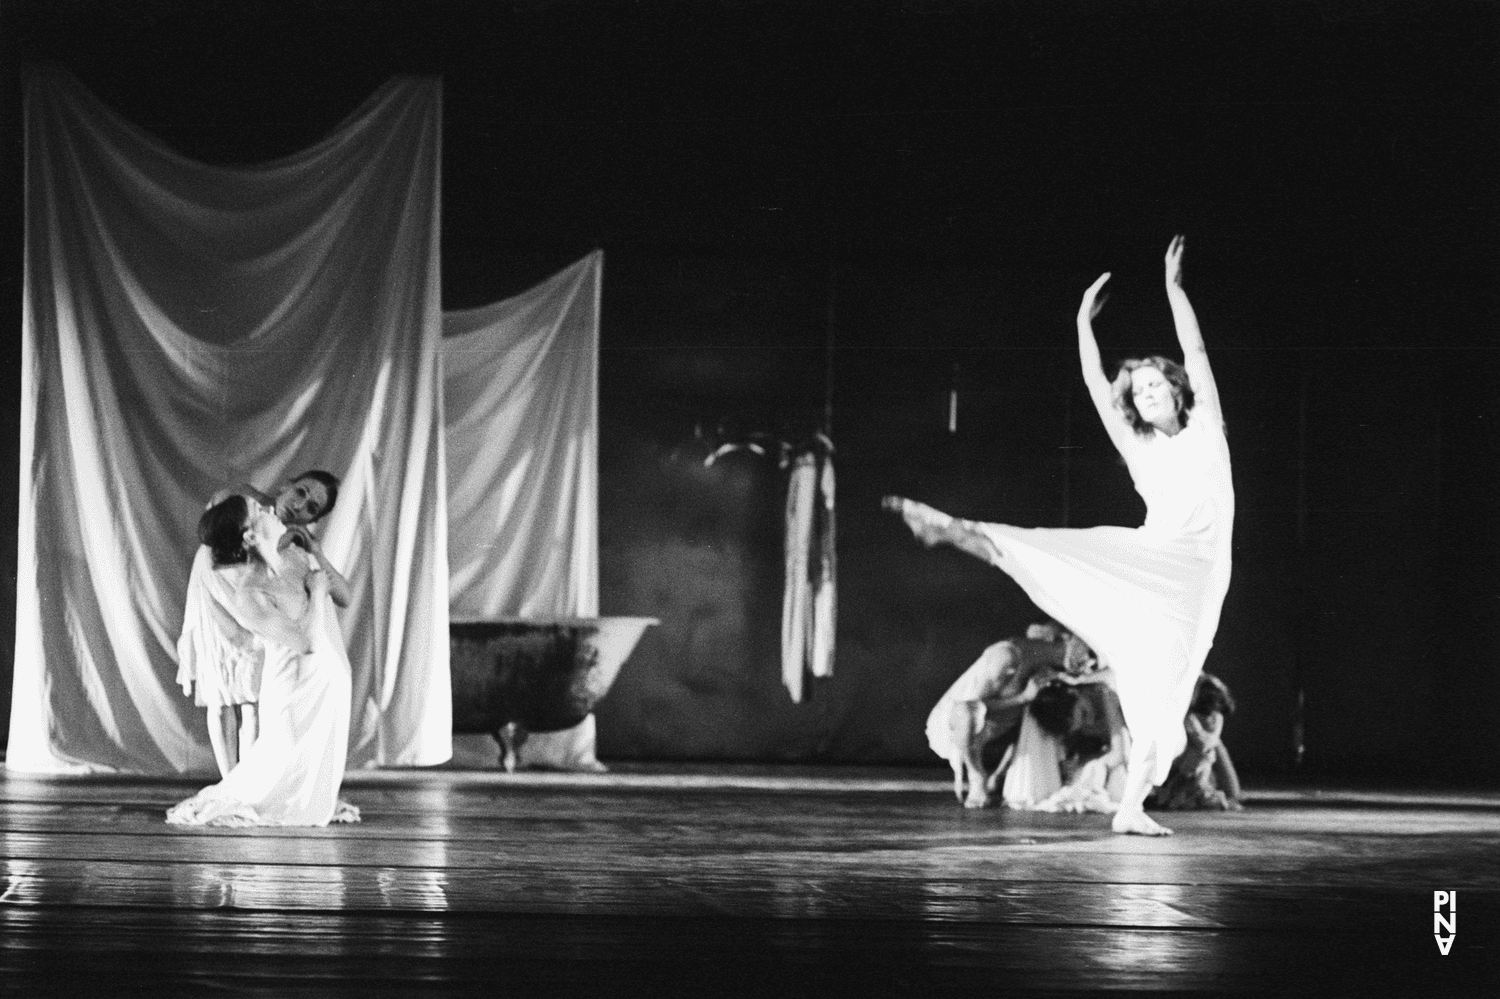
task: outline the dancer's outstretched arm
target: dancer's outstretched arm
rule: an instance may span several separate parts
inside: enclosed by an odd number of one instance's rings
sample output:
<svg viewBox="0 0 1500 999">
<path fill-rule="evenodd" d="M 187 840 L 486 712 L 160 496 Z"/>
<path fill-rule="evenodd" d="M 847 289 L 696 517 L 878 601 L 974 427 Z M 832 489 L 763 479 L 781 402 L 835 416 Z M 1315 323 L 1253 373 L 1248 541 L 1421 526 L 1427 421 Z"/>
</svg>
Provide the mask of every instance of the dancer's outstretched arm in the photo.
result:
<svg viewBox="0 0 1500 999">
<path fill-rule="evenodd" d="M 1100 291 L 1111 275 L 1106 271 L 1085 292 L 1077 316 L 1077 326 L 1082 376 L 1094 406 L 1117 451 L 1124 455 L 1135 446 L 1134 435 L 1126 420 L 1114 407 L 1110 382 L 1104 373 L 1101 357 L 1092 326 L 1092 320 L 1101 311 L 1103 302 Z"/>
<path fill-rule="evenodd" d="M 1185 237 L 1178 235 L 1171 242 L 1165 256 L 1165 283 L 1178 339 L 1184 358 L 1184 363 L 1195 398 L 1192 414 L 1194 419 L 1208 419 L 1222 432 L 1223 420 L 1218 392 L 1199 325 L 1182 283 L 1182 259 Z"/>
</svg>

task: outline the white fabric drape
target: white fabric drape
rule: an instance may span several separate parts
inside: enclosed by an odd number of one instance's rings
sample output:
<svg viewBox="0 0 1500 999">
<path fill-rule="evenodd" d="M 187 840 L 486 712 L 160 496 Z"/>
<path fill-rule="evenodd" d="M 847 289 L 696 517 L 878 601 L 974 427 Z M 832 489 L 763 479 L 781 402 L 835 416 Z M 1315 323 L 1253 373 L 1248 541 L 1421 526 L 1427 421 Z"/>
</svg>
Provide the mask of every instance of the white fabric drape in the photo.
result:
<svg viewBox="0 0 1500 999">
<path fill-rule="evenodd" d="M 782 623 L 782 664 L 783 682 L 793 703 L 800 703 L 803 695 L 803 680 L 810 645 L 809 637 L 813 627 L 814 604 L 809 569 L 815 514 L 814 506 L 817 489 L 817 461 L 815 455 L 809 452 L 798 455 L 793 461 L 789 478 L 785 522 L 784 557 L 785 568 Z"/>
<path fill-rule="evenodd" d="M 353 606 L 341 614 L 354 676 L 349 764 L 438 764 L 451 753 L 451 698 L 448 673 L 446 521 L 440 375 L 439 221 L 440 85 L 436 80 L 395 80 L 380 90 L 329 138 L 303 153 L 253 168 L 213 167 L 186 160 L 108 111 L 65 73 L 31 73 L 26 80 L 26 216 L 16 674 L 7 766 L 17 770 L 211 771 L 203 713 L 177 689 L 174 657 L 202 502 L 222 485 L 246 480 L 266 488 L 289 473 L 318 466 L 344 478 L 337 509 L 319 529 L 328 556 L 352 581 Z"/>
<path fill-rule="evenodd" d="M 444 313 L 443 370 L 449 518 L 450 607 L 454 617 L 592 617 L 598 614 L 597 471 L 597 420 L 598 336 L 603 253 L 596 252 L 525 293 L 482 308 Z"/>
<path fill-rule="evenodd" d="M 836 616 L 836 579 L 834 517 L 835 482 L 831 455 L 805 451 L 792 458 L 785 517 L 785 568 L 782 625 L 782 680 L 793 703 L 801 703 L 804 691 L 804 674 L 810 671 L 815 678 L 832 676 L 835 648 Z"/>
</svg>

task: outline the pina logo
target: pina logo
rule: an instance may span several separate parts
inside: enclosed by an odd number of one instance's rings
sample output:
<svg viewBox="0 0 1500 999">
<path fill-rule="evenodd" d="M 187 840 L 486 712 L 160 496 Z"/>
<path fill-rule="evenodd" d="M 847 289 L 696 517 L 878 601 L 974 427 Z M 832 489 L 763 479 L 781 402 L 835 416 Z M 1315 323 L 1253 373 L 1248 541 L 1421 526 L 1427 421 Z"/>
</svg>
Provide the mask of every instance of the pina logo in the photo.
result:
<svg viewBox="0 0 1500 999">
<path fill-rule="evenodd" d="M 1434 891 L 1434 935 L 1441 955 L 1448 955 L 1456 935 L 1456 890 L 1452 891 Z"/>
</svg>

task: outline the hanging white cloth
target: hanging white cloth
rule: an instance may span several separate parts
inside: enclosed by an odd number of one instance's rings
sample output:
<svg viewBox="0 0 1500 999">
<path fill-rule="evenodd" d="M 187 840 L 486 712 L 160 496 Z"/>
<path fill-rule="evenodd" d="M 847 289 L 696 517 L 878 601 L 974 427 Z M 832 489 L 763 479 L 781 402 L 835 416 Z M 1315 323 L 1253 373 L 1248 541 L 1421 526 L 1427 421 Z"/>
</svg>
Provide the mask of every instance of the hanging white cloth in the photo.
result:
<svg viewBox="0 0 1500 999">
<path fill-rule="evenodd" d="M 268 485 L 307 467 L 328 469 L 344 479 L 336 510 L 319 529 L 326 554 L 352 582 L 353 604 L 340 614 L 353 671 L 350 766 L 439 764 L 451 754 L 446 523 L 439 359 L 438 193 L 441 95 L 438 80 L 398 79 L 383 87 L 327 139 L 305 152 L 255 167 L 220 167 L 191 162 L 108 111 L 65 72 L 29 73 L 25 82 L 26 213 L 16 665 L 7 767 L 32 772 L 80 770 L 163 773 L 213 769 L 202 712 L 177 689 L 175 651 L 203 499 L 233 481 Z"/>
<path fill-rule="evenodd" d="M 782 679 L 794 704 L 802 702 L 805 672 L 817 677 L 832 676 L 835 647 L 836 619 L 836 577 L 834 519 L 834 477 L 831 455 L 808 450 L 796 454 L 791 461 L 785 519 L 785 573 L 782 624 Z"/>
<path fill-rule="evenodd" d="M 597 466 L 598 410 L 598 335 L 603 256 L 596 251 L 553 277 L 518 296 L 485 307 L 444 313 L 443 369 L 449 521 L 450 606 L 454 617 L 592 617 L 598 615 Z"/>
<path fill-rule="evenodd" d="M 813 588 L 813 603 L 810 671 L 814 677 L 824 678 L 832 676 L 835 646 L 836 620 L 835 481 L 831 454 L 820 457 L 819 490 L 814 519 L 817 549 L 815 555 L 817 560 Z"/>
<path fill-rule="evenodd" d="M 817 484 L 816 456 L 807 451 L 794 457 L 789 479 L 785 518 L 785 570 L 782 621 L 782 665 L 783 681 L 793 702 L 800 703 L 803 695 L 803 680 L 808 650 L 808 638 L 812 622 L 812 593 L 808 570 Z"/>
<path fill-rule="evenodd" d="M 443 349 L 449 516 L 450 608 L 455 617 L 577 618 L 598 615 L 598 357 L 603 254 L 597 251 L 524 293 L 486 307 L 445 313 Z M 576 726 L 559 732 L 530 733 L 518 750 L 518 765 L 562 770 L 603 770 L 596 758 L 596 725 L 592 713 Z"/>
</svg>

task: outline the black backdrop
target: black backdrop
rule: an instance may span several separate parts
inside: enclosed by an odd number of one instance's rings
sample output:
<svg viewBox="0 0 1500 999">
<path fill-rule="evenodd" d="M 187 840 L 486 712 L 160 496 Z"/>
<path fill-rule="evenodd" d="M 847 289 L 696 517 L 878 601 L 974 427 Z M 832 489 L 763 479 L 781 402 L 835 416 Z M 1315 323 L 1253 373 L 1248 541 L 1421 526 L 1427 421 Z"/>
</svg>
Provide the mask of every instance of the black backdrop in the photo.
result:
<svg viewBox="0 0 1500 999">
<path fill-rule="evenodd" d="M 1100 333 L 1107 357 L 1174 349 L 1159 262 L 1173 232 L 1188 234 L 1187 277 L 1225 397 L 1239 502 L 1235 575 L 1211 665 L 1241 697 L 1228 739 L 1252 778 L 1293 774 L 1297 693 L 1305 700 L 1303 774 L 1438 784 L 1500 778 L 1500 597 L 1496 483 L 1497 49 L 1500 7 L 1457 2 L 1075 3 L 612 3 L 92 2 L 7 0 L 1 7 L 0 313 L 19 329 L 22 191 L 19 70 L 26 60 L 60 61 L 119 113 L 204 161 L 253 163 L 315 142 L 393 72 L 440 74 L 445 82 L 443 293 L 446 307 L 474 306 L 517 292 L 596 247 L 605 249 L 600 510 L 603 611 L 661 616 L 599 711 L 601 754 L 622 759 L 929 761 L 920 730 L 927 706 L 989 640 L 1020 630 L 1035 612 L 1004 576 L 953 552 L 923 552 L 875 503 L 897 490 L 965 515 L 1037 525 L 1134 523 L 1142 509 L 1083 396 L 1070 336 L 1077 295 L 1101 269 L 1116 273 Z M 840 481 L 841 612 L 837 672 L 798 707 L 779 689 L 781 475 L 765 460 L 737 454 L 705 470 L 695 426 L 806 432 L 831 389 Z M 5 384 L 0 524 L 15 524 L 19 376 L 13 362 Z M 0 626 L 13 627 L 16 547 L 6 527 Z M 947 393 L 960 389 L 959 432 L 947 432 Z M 0 658 L 0 706 L 8 698 L 11 644 Z"/>
</svg>

